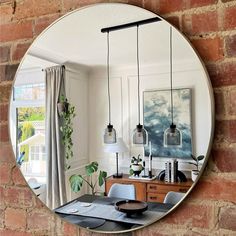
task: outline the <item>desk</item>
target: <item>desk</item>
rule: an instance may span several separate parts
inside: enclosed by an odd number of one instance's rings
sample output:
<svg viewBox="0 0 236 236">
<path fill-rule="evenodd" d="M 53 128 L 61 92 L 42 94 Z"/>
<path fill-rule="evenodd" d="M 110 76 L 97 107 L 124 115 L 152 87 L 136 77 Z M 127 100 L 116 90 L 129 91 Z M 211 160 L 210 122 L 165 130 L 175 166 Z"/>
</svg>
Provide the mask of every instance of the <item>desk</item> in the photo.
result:
<svg viewBox="0 0 236 236">
<path fill-rule="evenodd" d="M 127 184 L 132 184 L 135 186 L 136 192 L 136 199 L 141 201 L 154 202 L 163 202 L 164 199 L 166 195 L 169 191 L 179 192 L 183 192 L 183 193 L 187 192 L 190 187 L 191 187 L 193 183 L 190 179 L 186 182 L 177 182 L 171 183 L 158 180 L 157 179 L 153 180 L 147 180 L 133 179 L 129 178 L 129 175 L 125 174 L 124 173 L 122 178 L 115 178 L 111 176 L 106 179 L 105 186 L 105 191 L 107 196 L 108 193 L 110 188 L 114 183 Z"/>
<path fill-rule="evenodd" d="M 56 209 L 54 209 L 54 212 L 59 215 L 66 220 L 72 223 L 78 222 L 77 224 L 83 227 L 88 227 L 90 226 L 86 226 L 86 222 L 84 221 L 92 222 L 88 220 L 95 219 L 96 219 L 96 216 L 92 217 L 88 217 L 77 215 L 73 215 L 73 217 L 72 218 L 70 214 L 65 214 L 59 213 L 56 211 L 76 201 L 83 202 L 91 203 L 96 202 L 96 204 L 113 205 L 117 201 L 121 200 L 122 199 L 105 197 L 90 195 L 86 194 Z M 109 220 L 101 220 L 100 218 L 101 224 L 97 227 L 93 228 L 94 230 L 99 231 L 119 231 L 126 230 L 137 227 L 141 226 L 133 224 Z M 174 206 L 170 204 L 156 203 L 148 203 L 148 209 L 149 211 L 160 212 L 164 214 Z"/>
</svg>

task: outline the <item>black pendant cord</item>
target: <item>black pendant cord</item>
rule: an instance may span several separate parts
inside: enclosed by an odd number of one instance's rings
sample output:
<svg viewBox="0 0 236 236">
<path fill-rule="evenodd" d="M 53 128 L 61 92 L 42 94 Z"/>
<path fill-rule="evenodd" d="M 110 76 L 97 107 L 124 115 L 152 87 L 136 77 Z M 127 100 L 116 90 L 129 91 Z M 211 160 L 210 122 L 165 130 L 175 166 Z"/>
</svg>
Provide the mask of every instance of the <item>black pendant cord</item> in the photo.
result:
<svg viewBox="0 0 236 236">
<path fill-rule="evenodd" d="M 140 72 L 139 67 L 140 69 L 139 60 L 139 25 L 137 25 L 137 69 L 138 85 L 138 123 L 140 126 Z"/>
<path fill-rule="evenodd" d="M 107 31 L 107 71 L 108 87 L 108 104 L 109 120 L 109 126 L 111 123 L 111 111 L 110 96 L 110 73 L 109 68 L 110 70 L 109 65 L 109 59 L 110 55 L 108 54 L 110 54 L 109 41 L 109 31 Z"/>
<path fill-rule="evenodd" d="M 172 52 L 172 27 L 170 27 L 170 77 L 171 93 L 171 115 L 172 125 L 174 124 L 173 121 L 173 84 L 172 80 L 173 72 L 172 63 L 173 65 Z"/>
</svg>

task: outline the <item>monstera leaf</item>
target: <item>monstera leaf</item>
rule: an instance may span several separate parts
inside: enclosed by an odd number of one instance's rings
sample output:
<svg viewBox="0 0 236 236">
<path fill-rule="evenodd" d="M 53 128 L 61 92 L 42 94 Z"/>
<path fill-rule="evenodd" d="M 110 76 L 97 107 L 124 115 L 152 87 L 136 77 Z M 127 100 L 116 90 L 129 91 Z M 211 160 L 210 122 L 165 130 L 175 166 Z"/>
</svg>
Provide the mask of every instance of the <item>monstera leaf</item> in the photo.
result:
<svg viewBox="0 0 236 236">
<path fill-rule="evenodd" d="M 100 187 L 104 184 L 105 180 L 105 179 L 107 176 L 107 172 L 103 171 L 101 171 L 99 172 L 98 183 Z"/>
<path fill-rule="evenodd" d="M 90 176 L 98 170 L 98 163 L 97 162 L 93 162 L 89 164 L 90 165 L 85 166 L 86 173 L 89 177 Z"/>
<path fill-rule="evenodd" d="M 72 191 L 75 192 L 79 192 L 81 188 L 83 183 L 83 179 L 81 175 L 72 175 L 69 179 Z"/>
</svg>

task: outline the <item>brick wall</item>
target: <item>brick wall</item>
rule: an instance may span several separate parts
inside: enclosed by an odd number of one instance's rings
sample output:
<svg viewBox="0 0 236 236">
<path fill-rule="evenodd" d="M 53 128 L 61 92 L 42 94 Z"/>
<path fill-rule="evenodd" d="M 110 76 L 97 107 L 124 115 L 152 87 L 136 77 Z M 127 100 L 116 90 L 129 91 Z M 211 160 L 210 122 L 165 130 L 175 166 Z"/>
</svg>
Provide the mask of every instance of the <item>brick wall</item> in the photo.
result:
<svg viewBox="0 0 236 236">
<path fill-rule="evenodd" d="M 236 229 L 236 0 L 110 0 L 110 2 L 123 2 L 140 6 L 160 14 L 179 28 L 189 38 L 204 61 L 209 73 L 214 89 L 216 104 L 216 128 L 213 149 L 206 170 L 192 193 L 175 212 L 157 223 L 133 233 L 134 236 L 152 235 L 236 235 Z M 88 4 L 109 1 L 93 0 L 0 0 L 0 235 L 24 236 L 33 235 L 91 235 L 91 233 L 62 221 L 41 204 L 26 185 L 20 171 L 16 168 L 9 138 L 7 113 L 12 82 L 17 67 L 23 55 L 32 42 L 42 30 L 57 18 L 70 11 Z"/>
</svg>

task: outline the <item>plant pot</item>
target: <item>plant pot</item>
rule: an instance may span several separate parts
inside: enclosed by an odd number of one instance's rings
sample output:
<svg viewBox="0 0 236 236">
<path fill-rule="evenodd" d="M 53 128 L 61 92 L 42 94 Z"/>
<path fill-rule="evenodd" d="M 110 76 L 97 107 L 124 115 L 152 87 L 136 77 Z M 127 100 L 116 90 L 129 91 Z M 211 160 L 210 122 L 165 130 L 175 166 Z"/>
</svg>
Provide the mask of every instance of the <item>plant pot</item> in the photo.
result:
<svg viewBox="0 0 236 236">
<path fill-rule="evenodd" d="M 69 103 L 67 102 L 59 102 L 57 105 L 58 110 L 59 114 L 63 113 L 63 112 L 67 113 L 68 111 Z"/>
<path fill-rule="evenodd" d="M 192 170 L 191 173 L 191 177 L 193 182 L 196 180 L 199 174 L 199 171 L 197 170 Z"/>
<path fill-rule="evenodd" d="M 142 165 L 138 164 L 132 164 L 131 167 L 132 171 L 133 169 L 134 176 L 139 176 L 139 175 L 142 171 Z"/>
</svg>

